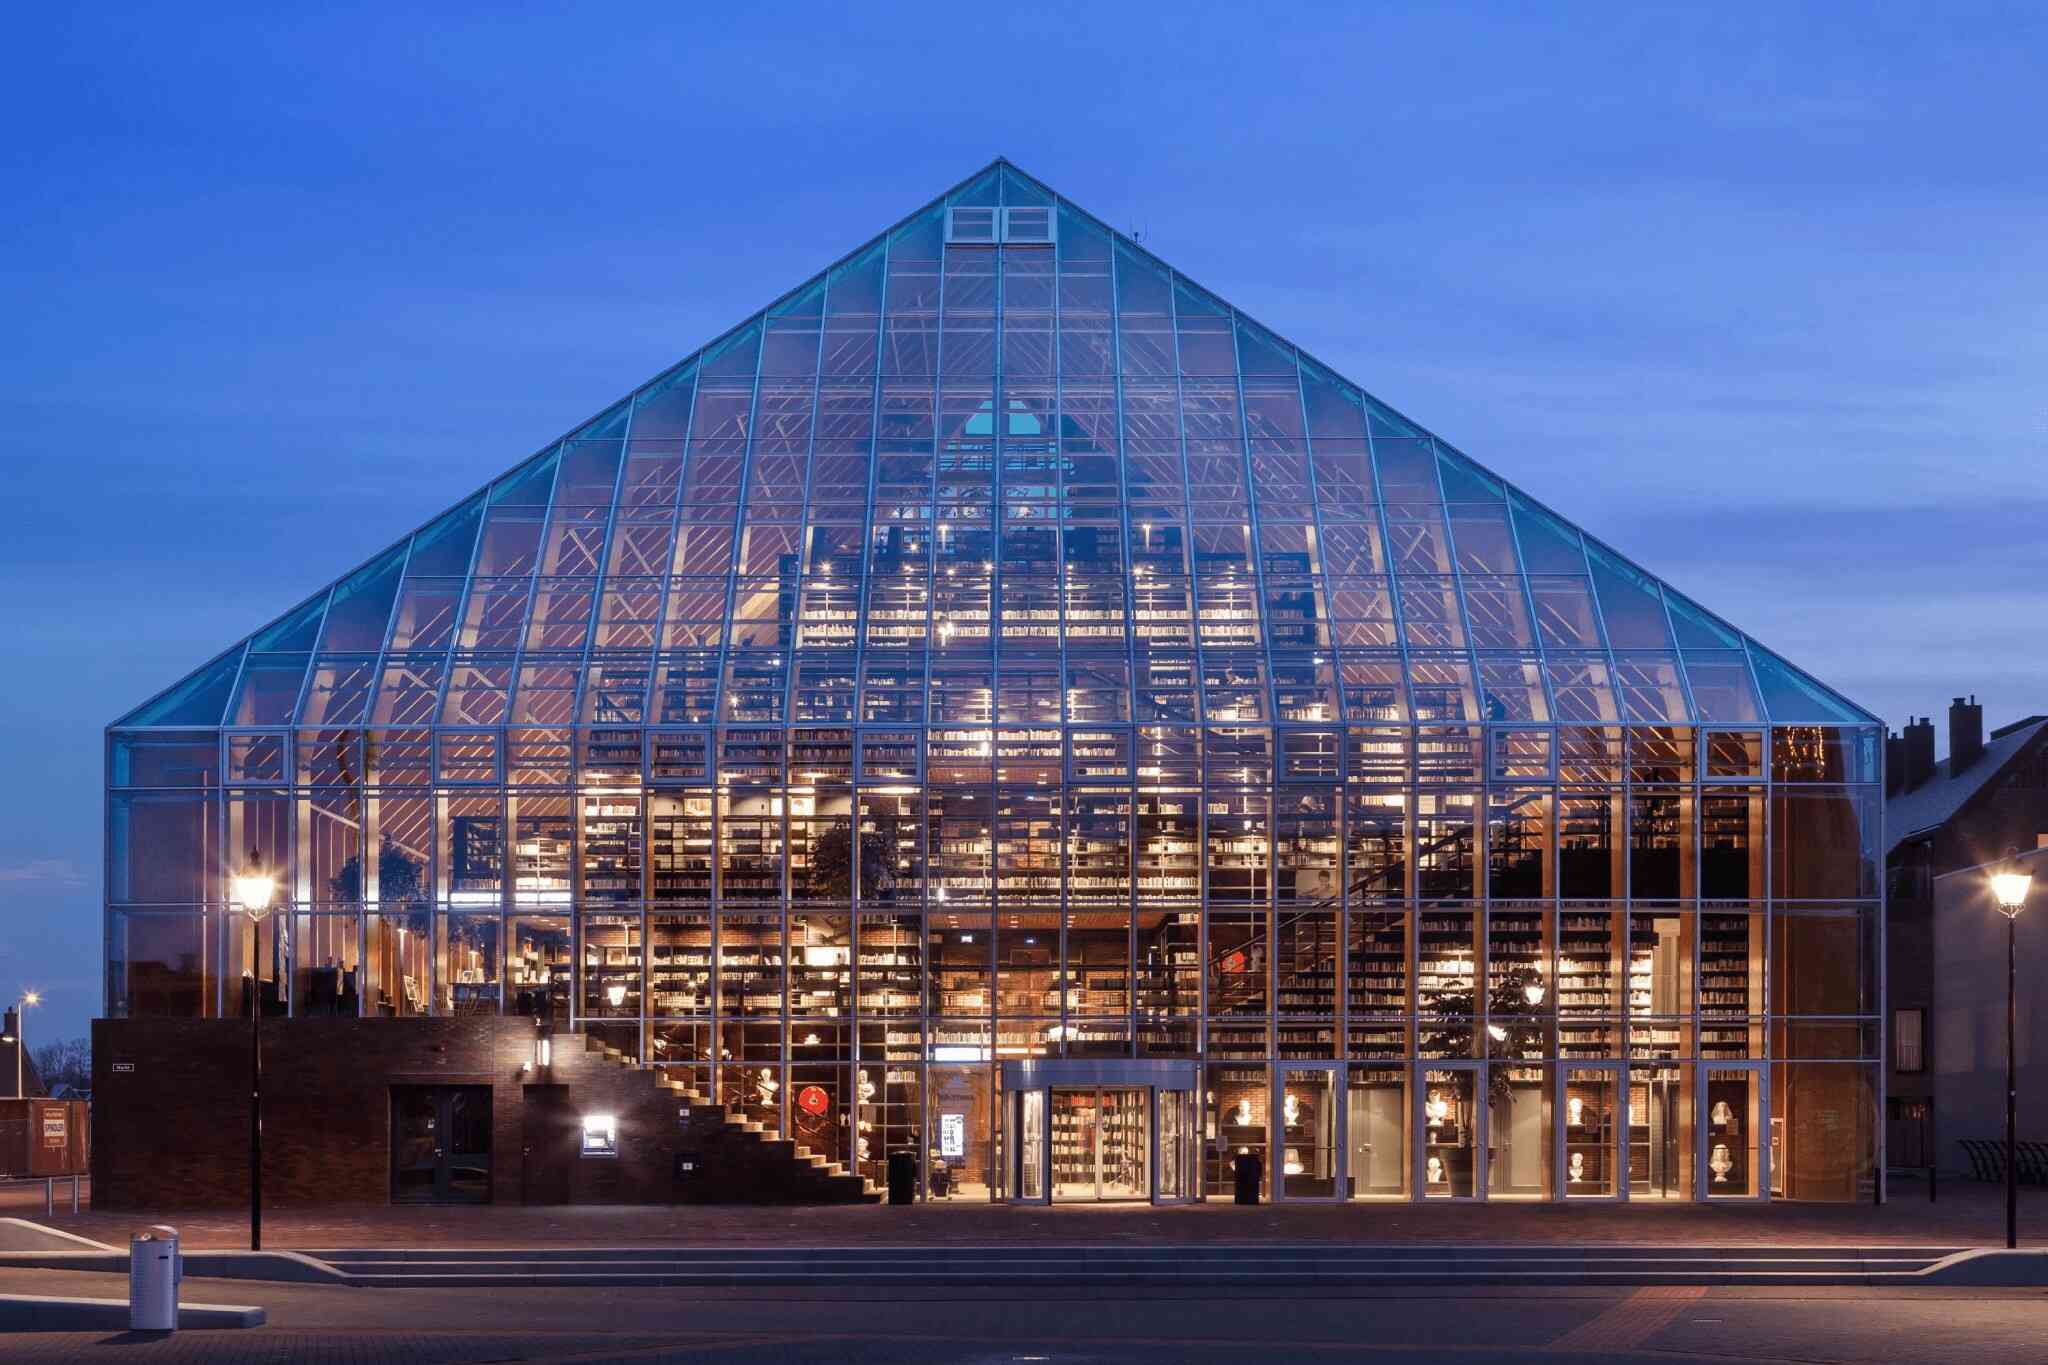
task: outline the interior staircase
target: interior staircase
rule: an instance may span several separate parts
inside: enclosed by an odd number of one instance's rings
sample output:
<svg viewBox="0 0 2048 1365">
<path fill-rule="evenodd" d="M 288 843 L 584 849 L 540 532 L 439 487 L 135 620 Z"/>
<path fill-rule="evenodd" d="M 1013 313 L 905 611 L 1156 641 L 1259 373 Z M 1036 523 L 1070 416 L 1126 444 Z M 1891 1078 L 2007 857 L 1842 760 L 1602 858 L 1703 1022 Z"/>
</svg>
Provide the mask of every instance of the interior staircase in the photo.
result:
<svg viewBox="0 0 2048 1365">
<path fill-rule="evenodd" d="M 583 1036 L 585 1054 L 598 1057 L 661 1091 L 667 1110 L 675 1116 L 678 1161 L 693 1163 L 688 1177 L 677 1181 L 677 1203 L 853 1204 L 881 1202 L 882 1190 L 840 1161 L 814 1151 L 725 1106 L 668 1074 L 663 1068 L 642 1065 L 634 1056 L 591 1036 Z"/>
</svg>

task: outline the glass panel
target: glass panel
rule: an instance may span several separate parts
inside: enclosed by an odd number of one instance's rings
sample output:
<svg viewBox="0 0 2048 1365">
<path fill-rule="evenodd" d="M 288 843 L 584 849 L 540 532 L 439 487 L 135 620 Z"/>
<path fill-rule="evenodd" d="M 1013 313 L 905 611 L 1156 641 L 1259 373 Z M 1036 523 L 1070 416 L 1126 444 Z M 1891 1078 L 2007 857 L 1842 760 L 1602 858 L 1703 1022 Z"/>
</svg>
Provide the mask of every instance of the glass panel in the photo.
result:
<svg viewBox="0 0 2048 1365">
<path fill-rule="evenodd" d="M 124 717 L 117 724 L 127 726 L 219 725 L 242 663 L 243 649 L 239 646 L 208 664 L 153 700 Z"/>
<path fill-rule="evenodd" d="M 1189 1165 L 1193 1096 L 1188 1091 L 1166 1090 L 1158 1092 L 1158 1176 L 1156 1197 L 1162 1201 L 1187 1199 L 1192 1192 Z"/>
<path fill-rule="evenodd" d="M 991 1198 L 989 1179 L 992 1154 L 993 1077 L 986 1067 L 933 1067 L 929 1070 L 927 1094 L 930 1151 L 928 1155 L 927 1186 L 931 1197 L 986 1201 Z"/>
<path fill-rule="evenodd" d="M 1620 1072 L 1609 1068 L 1565 1068 L 1565 1192 L 1568 1197 L 1608 1197 L 1617 1193 L 1618 1139 L 1620 1128 Z"/>
<path fill-rule="evenodd" d="M 1770 1192 L 1776 1198 L 1869 1203 L 1875 1174 L 1877 1069 L 1868 1065 L 1814 1062 L 1774 1065 L 1769 1144 Z"/>
<path fill-rule="evenodd" d="M 1762 1071 L 1749 1068 L 1708 1068 L 1705 1072 L 1705 1107 L 1701 1140 L 1707 1151 L 1708 1197 L 1749 1197 L 1759 1193 L 1757 1181 L 1760 1125 L 1762 1110 Z"/>
<path fill-rule="evenodd" d="M 1057 1089 L 1050 1091 L 1051 1121 L 1052 1197 L 1057 1200 L 1098 1198 L 1098 1140 L 1102 1118 L 1100 1093 L 1092 1089 Z"/>
<path fill-rule="evenodd" d="M 1324 1199 L 1336 1197 L 1338 1157 L 1336 1071 L 1329 1069 L 1281 1069 L 1281 1180 L 1278 1186 L 1283 1197 Z"/>
<path fill-rule="evenodd" d="M 1422 1176 L 1425 1199 L 1474 1198 L 1479 1188 L 1479 1148 L 1476 1131 L 1479 1118 L 1476 1069 L 1425 1069 L 1423 1073 L 1424 1102 L 1423 1111 L 1424 1146 Z"/>
<path fill-rule="evenodd" d="M 1694 1187 L 1694 1099 L 1691 1066 L 1634 1067 L 1628 1069 L 1629 1090 L 1626 1157 L 1628 1186 L 1631 1199 L 1691 1200 Z"/>
<path fill-rule="evenodd" d="M 1017 1186 L 1019 1197 L 1026 1200 L 1042 1199 L 1044 1195 L 1044 1149 L 1047 1120 L 1046 1091 L 1026 1091 L 1019 1094 L 1020 1119 L 1017 1140 L 1018 1163 Z"/>
<path fill-rule="evenodd" d="M 1349 1069 L 1347 1089 L 1347 1171 L 1352 1198 L 1406 1198 L 1410 1189 L 1409 1142 L 1412 1120 L 1409 1105 L 1408 1072 L 1397 1068 L 1353 1067 Z"/>
<path fill-rule="evenodd" d="M 1105 1199 L 1141 1199 L 1150 1197 L 1150 1165 L 1149 1092 L 1142 1089 L 1116 1088 L 1101 1090 L 1098 1125 L 1100 1182 L 1099 1197 Z"/>
<path fill-rule="evenodd" d="M 441 945 L 436 964 L 439 1000 L 438 1011 L 447 1014 L 498 1014 L 499 1008 L 501 946 L 499 917 L 490 914 L 466 913 L 440 916 Z"/>
<path fill-rule="evenodd" d="M 505 993 L 507 1012 L 567 1025 L 573 965 L 567 916 L 513 916 L 507 936 L 508 958 Z"/>
<path fill-rule="evenodd" d="M 1494 1065 L 1488 1069 L 1489 1084 L 1487 1126 L 1488 1153 L 1486 1194 L 1489 1200 L 1542 1199 L 1551 1194 L 1554 1129 L 1550 1069 L 1543 1065 Z"/>
<path fill-rule="evenodd" d="M 1269 1179 L 1272 1173 L 1268 1148 L 1269 1072 L 1264 1065 L 1239 1063 L 1232 1065 L 1211 1065 L 1207 1070 L 1207 1110 L 1204 1122 L 1204 1193 L 1211 1198 L 1230 1195 L 1234 1192 L 1233 1164 L 1237 1155 L 1257 1155 Z M 1212 1031 L 1211 1052 L 1216 1051 L 1216 1041 Z"/>
</svg>

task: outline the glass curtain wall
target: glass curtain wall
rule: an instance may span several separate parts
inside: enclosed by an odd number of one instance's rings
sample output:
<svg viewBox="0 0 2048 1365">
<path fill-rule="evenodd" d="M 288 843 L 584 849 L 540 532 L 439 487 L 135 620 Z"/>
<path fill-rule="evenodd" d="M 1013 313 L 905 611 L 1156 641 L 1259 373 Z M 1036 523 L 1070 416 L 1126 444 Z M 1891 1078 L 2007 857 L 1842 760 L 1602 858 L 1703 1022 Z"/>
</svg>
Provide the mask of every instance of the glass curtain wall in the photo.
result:
<svg viewBox="0 0 2048 1365">
<path fill-rule="evenodd" d="M 1695 1077 L 1757 1061 L 1753 1171 L 1787 1197 L 1861 1198 L 1871 1181 L 1879 1036 L 1878 722 L 1013 168 L 999 164 L 903 223 L 115 724 L 108 741 L 107 1010 L 112 1015 L 520 1013 L 586 1031 L 879 1178 L 887 1150 L 919 1152 L 927 1195 L 988 1198 L 1000 1170 L 993 1068 L 1000 1057 L 1191 1057 L 1205 1062 L 1200 1182 L 1220 1191 L 1236 1150 L 1288 1159 L 1274 1081 L 1282 1062 L 1334 1063 L 1315 1178 L 1351 1197 L 1688 1193 L 1711 1148 Z M 254 849 L 282 871 L 289 912 L 255 939 L 225 911 L 226 876 Z"/>
</svg>

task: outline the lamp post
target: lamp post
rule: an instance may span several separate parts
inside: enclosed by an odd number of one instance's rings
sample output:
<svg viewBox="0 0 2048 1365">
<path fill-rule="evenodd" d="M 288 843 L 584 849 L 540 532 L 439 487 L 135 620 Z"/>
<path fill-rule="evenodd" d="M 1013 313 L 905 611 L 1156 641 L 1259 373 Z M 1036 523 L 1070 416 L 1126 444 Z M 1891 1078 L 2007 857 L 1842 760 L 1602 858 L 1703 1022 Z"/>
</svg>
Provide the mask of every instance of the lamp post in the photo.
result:
<svg viewBox="0 0 2048 1365">
<path fill-rule="evenodd" d="M 252 941 L 249 1004 L 251 1020 L 250 1172 L 251 1251 L 261 1250 L 261 1074 L 260 1023 L 262 1004 L 259 977 L 256 971 L 256 944 Z M 233 904 L 249 917 L 253 930 L 260 934 L 261 921 L 269 914 L 276 891 L 276 877 L 265 868 L 260 852 L 252 850 L 243 869 L 229 879 Z"/>
<path fill-rule="evenodd" d="M 27 1008 L 41 1004 L 40 994 L 33 990 L 26 990 L 20 997 L 13 1012 L 14 1022 L 11 1039 L 14 1046 L 16 1061 L 16 1072 L 14 1092 L 15 1098 L 25 1098 L 25 1079 L 24 1057 L 26 1048 L 25 1033 L 25 1016 Z"/>
<path fill-rule="evenodd" d="M 2006 1019 L 2006 1119 L 2004 1160 L 2006 1188 L 2006 1243 L 2009 1250 L 2017 1248 L 2016 1107 L 2016 919 L 2025 907 L 2033 876 L 2019 860 L 2017 848 L 2009 848 L 2005 860 L 1991 873 L 1990 882 L 1998 908 L 2007 920 L 2008 992 Z"/>
</svg>

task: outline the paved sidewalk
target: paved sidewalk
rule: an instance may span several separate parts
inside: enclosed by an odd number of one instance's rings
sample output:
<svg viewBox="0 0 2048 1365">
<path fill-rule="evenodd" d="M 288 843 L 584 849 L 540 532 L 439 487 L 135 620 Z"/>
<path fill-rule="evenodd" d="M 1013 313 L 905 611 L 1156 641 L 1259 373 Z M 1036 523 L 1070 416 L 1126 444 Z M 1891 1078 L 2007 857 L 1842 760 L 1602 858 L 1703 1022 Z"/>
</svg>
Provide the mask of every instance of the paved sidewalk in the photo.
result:
<svg viewBox="0 0 2048 1365">
<path fill-rule="evenodd" d="M 260 1285 L 223 1281 L 188 1284 L 187 1299 L 262 1302 L 272 1325 L 239 1332 L 181 1332 L 169 1340 L 144 1341 L 129 1334 L 28 1333 L 7 1337 L 0 1356 L 13 1361 L 121 1360 L 279 1365 L 296 1361 L 391 1365 L 481 1361 L 757 1362 L 762 1365 L 990 1365 L 1037 1358 L 1065 1365 L 1242 1365 L 1247 1360 L 1492 1365 L 1493 1361 L 1709 1363 L 1827 1361 L 1843 1365 L 1953 1365 L 1964 1337 L 1971 1365 L 2038 1365 L 2048 1330 L 2048 1298 L 2039 1291 L 1549 1289 L 1397 1289 L 1329 1294 L 1177 1292 L 971 1293 L 790 1291 L 450 1290 L 423 1295 L 309 1285 Z M 0 1269 L 0 1292 L 89 1293 L 117 1277 Z"/>
<path fill-rule="evenodd" d="M 1902 1187 L 1887 1206 L 1782 1203 L 1742 1206 L 1681 1204 L 1295 1205 L 1242 1209 L 1225 1202 L 1166 1208 L 1126 1205 L 1023 1208 L 954 1202 L 905 1207 L 623 1206 L 332 1207 L 313 1210 L 267 1209 L 264 1220 L 266 1250 L 366 1247 L 789 1246 L 1330 1242 L 1367 1245 L 1676 1244 L 1728 1246 L 1985 1246 L 2003 1243 L 2003 1192 L 1992 1186 L 1952 1183 L 1929 1205 L 1923 1187 Z M 194 1250 L 247 1247 L 247 1210 L 59 1213 L 50 1225 L 123 1248 L 133 1227 L 168 1221 Z M 2022 1245 L 2048 1247 L 2048 1191 L 2027 1190 L 2021 1204 Z M 42 1222 L 39 1205 L 34 1213 L 0 1208 Z"/>
</svg>

